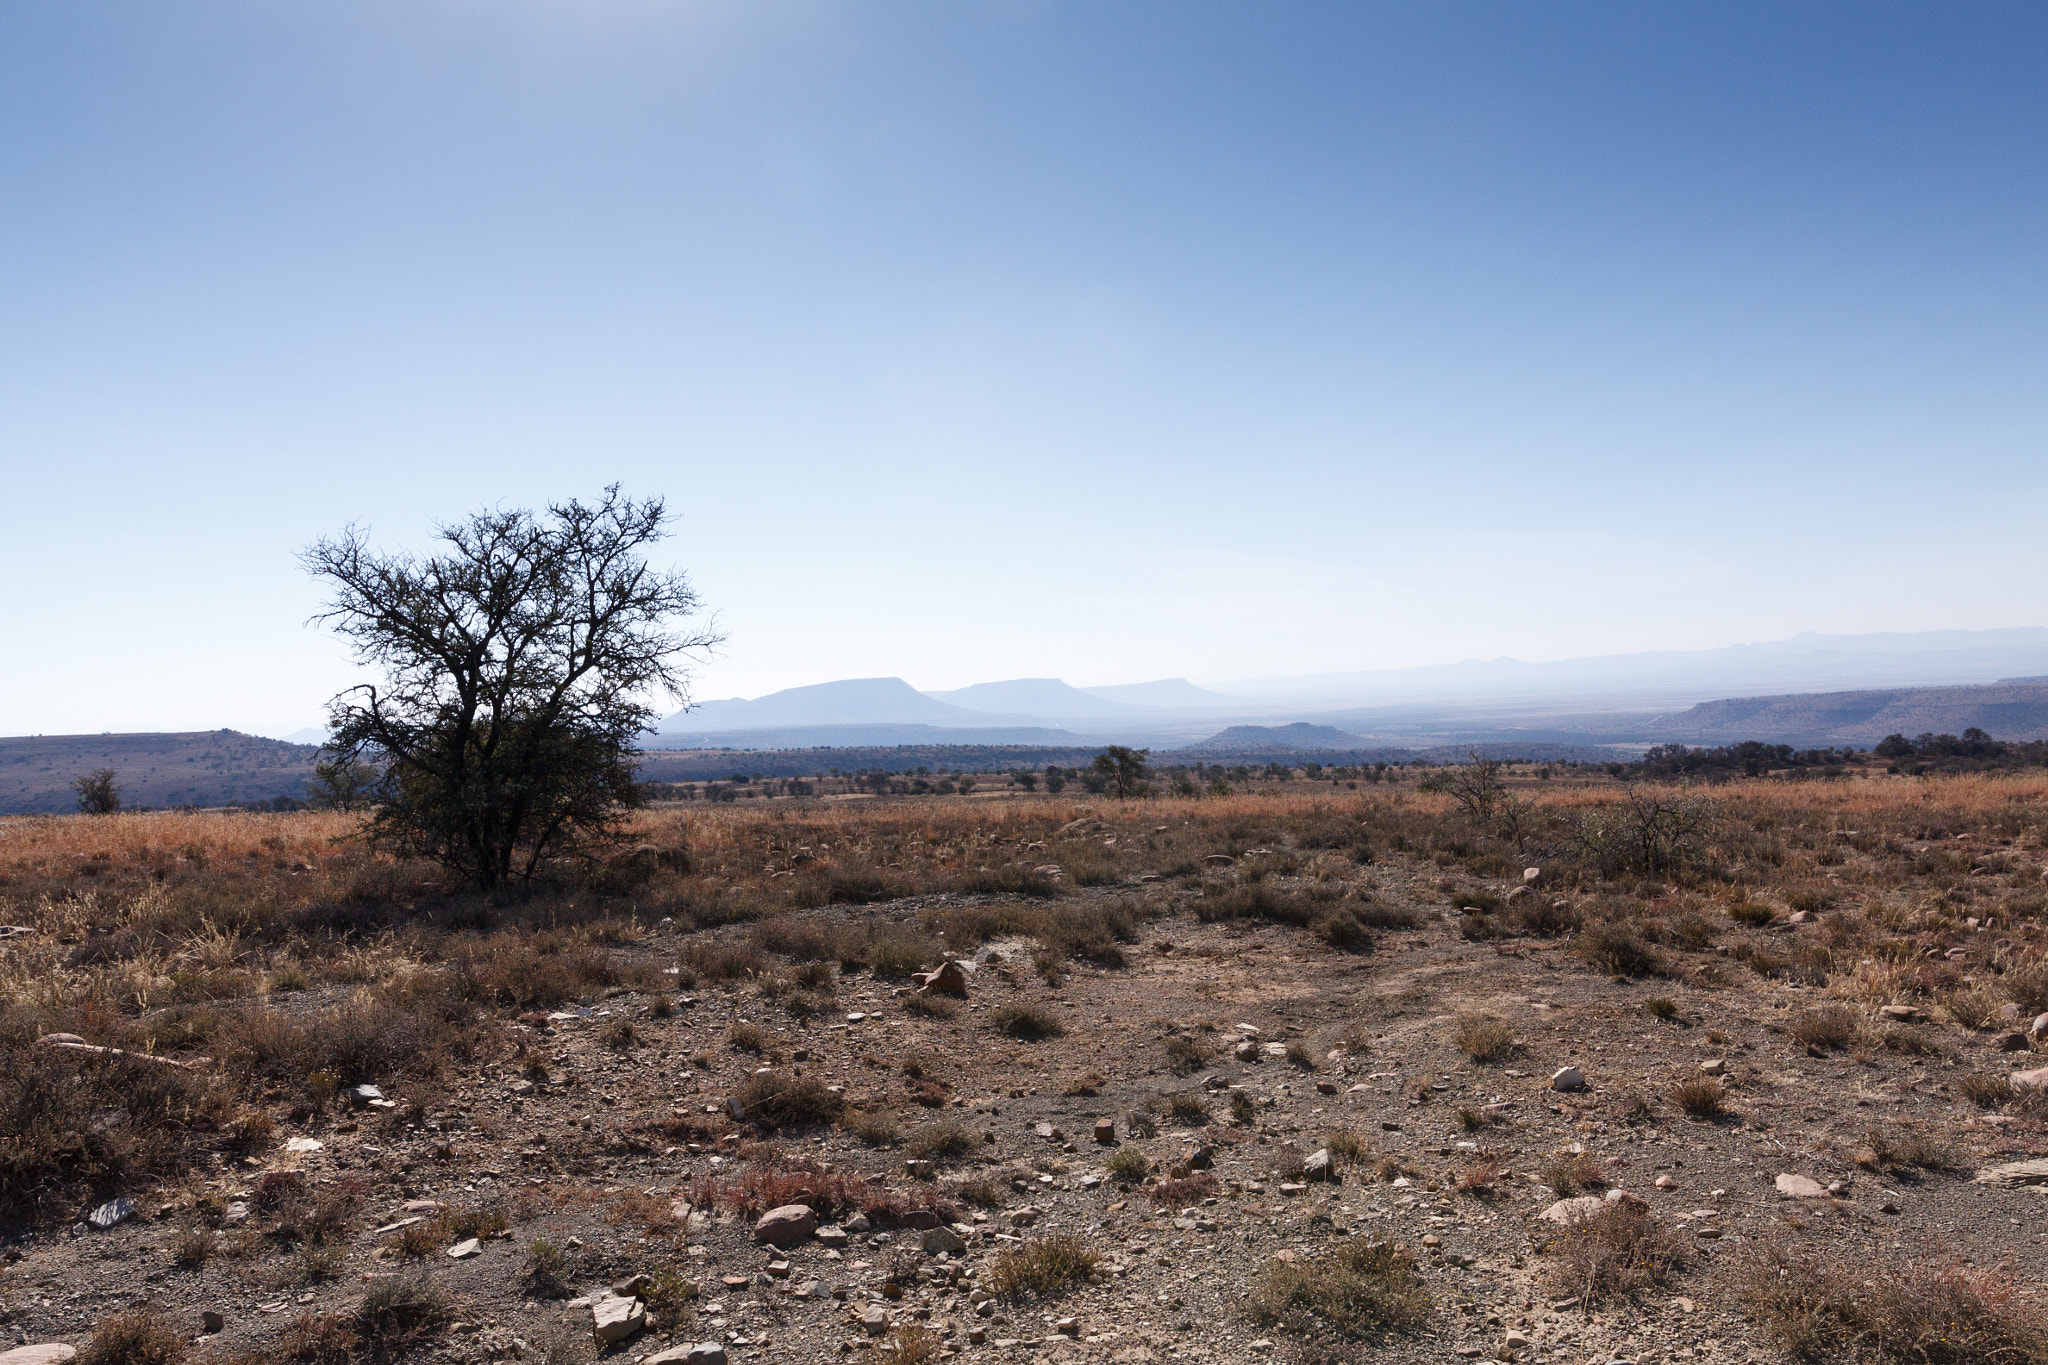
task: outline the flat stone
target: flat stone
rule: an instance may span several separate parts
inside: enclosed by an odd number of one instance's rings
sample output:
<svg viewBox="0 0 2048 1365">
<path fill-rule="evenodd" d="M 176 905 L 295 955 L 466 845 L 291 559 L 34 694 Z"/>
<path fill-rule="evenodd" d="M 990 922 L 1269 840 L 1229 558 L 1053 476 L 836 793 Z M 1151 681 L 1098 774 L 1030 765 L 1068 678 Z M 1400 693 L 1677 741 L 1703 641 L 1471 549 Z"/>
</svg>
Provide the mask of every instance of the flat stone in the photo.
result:
<svg viewBox="0 0 2048 1365">
<path fill-rule="evenodd" d="M 1925 1017 L 1922 1011 L 1915 1007 L 1907 1005 L 1894 1004 L 1880 1007 L 1878 1014 L 1883 1018 L 1890 1021 L 1905 1023 L 1919 1022 Z"/>
<path fill-rule="evenodd" d="M 2043 1187 L 2043 1192 L 2048 1192 L 2048 1159 L 2037 1158 L 1985 1168 L 1977 1172 L 1974 1179 L 1977 1183 L 2009 1187 L 2028 1186 Z"/>
<path fill-rule="evenodd" d="M 1558 1200 L 1543 1210 L 1539 1216 L 1542 1220 L 1561 1225 L 1568 1225 L 1598 1213 L 1607 1207 L 1606 1201 L 1600 1197 L 1587 1195 Z"/>
<path fill-rule="evenodd" d="M 1334 1179 L 1335 1173 L 1332 1156 L 1328 1149 L 1324 1148 L 1313 1153 L 1304 1160 L 1303 1169 L 1305 1178 L 1311 1181 L 1326 1181 Z"/>
<path fill-rule="evenodd" d="M 848 1245 L 850 1239 L 848 1233 L 841 1227 L 828 1225 L 819 1227 L 815 1234 L 815 1239 L 820 1246 L 830 1249 L 842 1249 Z"/>
<path fill-rule="evenodd" d="M 21 1346 L 0 1353 L 0 1365 L 64 1365 L 77 1355 L 76 1347 L 62 1343 L 40 1343 Z"/>
<path fill-rule="evenodd" d="M 288 1140 L 285 1145 L 285 1151 L 292 1153 L 315 1153 L 323 1150 L 325 1144 L 321 1140 L 304 1137 L 295 1137 Z"/>
<path fill-rule="evenodd" d="M 772 1209 L 760 1216 L 755 1225 L 753 1234 L 756 1241 L 786 1249 L 800 1244 L 811 1237 L 818 1227 L 817 1215 L 808 1205 L 792 1204 Z"/>
<path fill-rule="evenodd" d="M 645 1309 L 637 1298 L 623 1298 L 606 1293 L 591 1305 L 594 1336 L 599 1344 L 608 1346 L 624 1340 L 643 1330 L 646 1320 Z"/>
<path fill-rule="evenodd" d="M 728 1357 L 723 1345 L 716 1342 L 702 1342 L 668 1349 L 646 1358 L 641 1365 L 726 1365 Z"/>
<path fill-rule="evenodd" d="M 1729 1071 L 1728 1063 L 1723 1059 L 1708 1059 L 1699 1063 L 1698 1068 L 1700 1073 L 1709 1076 L 1723 1076 Z"/>
<path fill-rule="evenodd" d="M 480 1239 L 470 1238 L 459 1242 L 449 1248 L 447 1254 L 451 1259 L 466 1259 L 479 1255 L 481 1251 Z"/>
<path fill-rule="evenodd" d="M 1827 1196 L 1827 1190 L 1815 1180 L 1805 1176 L 1789 1173 L 1780 1173 L 1775 1180 L 1775 1188 L 1782 1195 L 1793 1198 L 1820 1198 Z"/>
<path fill-rule="evenodd" d="M 2038 1089 L 2048 1084 L 2048 1066 L 2031 1070 L 2012 1073 L 2008 1079 L 2013 1089 Z"/>
</svg>

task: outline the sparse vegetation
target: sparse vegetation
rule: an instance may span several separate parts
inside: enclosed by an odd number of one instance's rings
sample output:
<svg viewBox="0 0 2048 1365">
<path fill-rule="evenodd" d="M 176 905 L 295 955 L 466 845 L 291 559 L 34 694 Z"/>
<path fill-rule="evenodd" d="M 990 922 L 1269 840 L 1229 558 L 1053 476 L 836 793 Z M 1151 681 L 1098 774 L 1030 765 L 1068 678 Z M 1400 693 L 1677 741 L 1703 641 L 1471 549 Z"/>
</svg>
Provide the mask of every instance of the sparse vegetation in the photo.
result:
<svg viewBox="0 0 2048 1365">
<path fill-rule="evenodd" d="M 1755 1257 L 1742 1284 L 1747 1308 L 1793 1358 L 1805 1362 L 1858 1361 L 1876 1365 L 1978 1365 L 1983 1362 L 2041 1365 L 2048 1360 L 2048 1320 L 2034 1301 L 2020 1296 L 2013 1281 L 2000 1273 L 1958 1265 L 1931 1265 L 1919 1255 L 1904 1264 L 1861 1256 L 1851 1261 L 1836 1254 L 1779 1243 Z"/>
<path fill-rule="evenodd" d="M 1340 1245 L 1338 1250 L 1312 1260 L 1270 1260 L 1257 1278 L 1248 1309 L 1254 1320 L 1309 1339 L 1332 1336 L 1343 1342 L 1361 1342 L 1421 1326 L 1431 1315 L 1431 1299 L 1416 1271 L 1414 1257 L 1395 1246 L 1361 1237 Z"/>
<path fill-rule="evenodd" d="M 1043 1299 L 1054 1298 L 1085 1281 L 1098 1270 L 1102 1259 L 1083 1237 L 1072 1234 L 1052 1234 L 1034 1239 L 1019 1247 L 1003 1249 L 996 1254 L 983 1277 L 987 1289 L 1001 1297 L 1014 1299 L 1032 1296 Z"/>
<path fill-rule="evenodd" d="M 1504 1021 L 1492 1016 L 1469 1014 L 1460 1018 L 1456 1041 L 1459 1051 L 1475 1062 L 1486 1063 L 1502 1060 L 1513 1053 L 1515 1045 L 1513 1029 Z"/>
</svg>

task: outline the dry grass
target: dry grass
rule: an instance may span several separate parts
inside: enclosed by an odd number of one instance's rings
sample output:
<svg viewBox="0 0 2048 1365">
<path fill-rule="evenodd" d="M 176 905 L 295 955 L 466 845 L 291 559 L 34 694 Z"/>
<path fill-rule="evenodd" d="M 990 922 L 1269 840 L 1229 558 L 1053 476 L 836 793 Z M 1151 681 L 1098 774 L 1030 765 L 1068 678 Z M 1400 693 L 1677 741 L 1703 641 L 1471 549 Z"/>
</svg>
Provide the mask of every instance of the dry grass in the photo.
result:
<svg viewBox="0 0 2048 1365">
<path fill-rule="evenodd" d="M 1729 1114 L 1726 1089 L 1718 1080 L 1697 1076 L 1676 1084 L 1669 1093 L 1672 1103 L 1691 1117 L 1710 1121 L 1722 1119 Z"/>
<path fill-rule="evenodd" d="M 1837 1050 L 1845 1048 L 1854 1043 L 1861 1033 L 1861 1019 L 1854 1010 L 1845 1005 L 1825 1005 L 1803 1012 L 1793 1023 L 1790 1033 L 1794 1041 L 1810 1049 Z"/>
<path fill-rule="evenodd" d="M 843 1096 L 832 1092 L 822 1080 L 778 1069 L 749 1077 L 738 1089 L 735 1096 L 740 1102 L 745 1119 L 769 1130 L 830 1124 L 838 1119 L 844 1108 Z"/>
<path fill-rule="evenodd" d="M 1271 1260 L 1259 1274 L 1247 1308 L 1254 1320 L 1311 1340 L 1333 1337 L 1342 1342 L 1357 1343 L 1422 1326 L 1431 1314 L 1431 1298 L 1416 1272 L 1414 1257 L 1392 1245 L 1359 1238 L 1322 1257 L 1298 1261 Z"/>
<path fill-rule="evenodd" d="M 988 1018 L 990 1025 L 999 1032 L 1021 1041 L 1035 1042 L 1064 1035 L 1065 1028 L 1058 1018 L 1045 1008 L 1028 1004 L 1014 1004 L 1000 1007 L 990 1012 Z"/>
<path fill-rule="evenodd" d="M 1619 1201 L 1569 1225 L 1542 1245 L 1541 1251 L 1550 1257 L 1550 1279 L 1555 1288 L 1590 1304 L 1665 1284 L 1688 1260 L 1689 1250 L 1683 1238 L 1634 1201 Z"/>
<path fill-rule="evenodd" d="M 2020 1297 L 2012 1280 L 1996 1273 L 1960 1266 L 1932 1267 L 1919 1258 L 1903 1264 L 1858 1256 L 1853 1262 L 1825 1253 L 1777 1245 L 1754 1258 L 1742 1283 L 1742 1295 L 1752 1314 L 1793 1358 L 1806 1362 L 1854 1361 L 1877 1365 L 2048 1365 L 2048 1319 L 2036 1303 Z"/>
<path fill-rule="evenodd" d="M 1101 1259 L 1084 1238 L 1073 1234 L 1055 1234 L 1032 1240 L 1022 1246 L 1000 1250 L 982 1276 L 982 1282 L 994 1295 L 1014 1299 L 1033 1296 L 1043 1299 L 1055 1297 L 1088 1280 L 1099 1268 Z"/>
<path fill-rule="evenodd" d="M 1503 1060 L 1512 1054 L 1515 1048 L 1514 1030 L 1505 1021 L 1492 1016 L 1468 1014 L 1460 1017 L 1456 1041 L 1459 1051 L 1475 1062 L 1485 1063 Z"/>
<path fill-rule="evenodd" d="M 185 1339 L 165 1314 L 152 1306 L 113 1314 L 101 1320 L 75 1358 L 80 1365 L 180 1365 L 187 1353 Z"/>
<path fill-rule="evenodd" d="M 1541 1173 L 1540 1179 L 1559 1197 L 1563 1198 L 1606 1189 L 1609 1184 L 1599 1163 L 1589 1152 L 1564 1155 L 1547 1164 Z"/>
</svg>

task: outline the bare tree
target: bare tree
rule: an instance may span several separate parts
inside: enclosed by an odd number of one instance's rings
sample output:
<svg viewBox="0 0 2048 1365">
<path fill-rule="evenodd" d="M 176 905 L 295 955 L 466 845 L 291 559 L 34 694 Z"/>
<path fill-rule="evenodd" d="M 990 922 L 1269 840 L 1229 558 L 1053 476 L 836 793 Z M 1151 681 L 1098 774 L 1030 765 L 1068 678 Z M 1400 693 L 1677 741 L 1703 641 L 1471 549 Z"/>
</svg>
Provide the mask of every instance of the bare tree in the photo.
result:
<svg viewBox="0 0 2048 1365">
<path fill-rule="evenodd" d="M 664 537 L 665 505 L 659 498 L 634 502 L 612 485 L 594 506 L 570 500 L 546 511 L 483 511 L 439 530 L 444 552 L 432 557 L 376 553 L 356 526 L 303 552 L 303 566 L 333 590 L 329 608 L 317 617 L 354 642 L 359 661 L 382 670 L 384 681 L 351 688 L 330 701 L 330 751 L 341 761 L 367 761 L 384 774 L 370 825 L 371 837 L 403 854 L 433 858 L 488 890 L 538 875 L 553 858 L 591 852 L 620 836 L 625 812 L 642 800 L 631 761 L 640 736 L 658 717 L 650 702 L 666 696 L 688 701 L 681 661 L 720 642 L 714 629 L 679 629 L 702 605 L 682 572 L 651 568 L 643 552 Z"/>
</svg>

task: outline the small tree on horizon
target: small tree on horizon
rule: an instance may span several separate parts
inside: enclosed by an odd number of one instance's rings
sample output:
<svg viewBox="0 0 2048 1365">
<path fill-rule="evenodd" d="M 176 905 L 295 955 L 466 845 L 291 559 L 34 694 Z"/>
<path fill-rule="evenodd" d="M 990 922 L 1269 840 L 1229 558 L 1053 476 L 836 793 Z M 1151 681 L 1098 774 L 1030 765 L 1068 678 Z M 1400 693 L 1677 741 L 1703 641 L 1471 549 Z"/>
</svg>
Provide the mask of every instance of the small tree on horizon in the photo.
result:
<svg viewBox="0 0 2048 1365">
<path fill-rule="evenodd" d="M 383 778 L 382 772 L 372 763 L 355 758 L 337 756 L 315 764 L 313 778 L 306 783 L 307 803 L 316 808 L 350 812 L 372 805 Z"/>
<path fill-rule="evenodd" d="M 115 770 L 103 768 L 73 779 L 72 787 L 77 796 L 80 812 L 93 815 L 104 815 L 118 812 L 122 804 L 121 792 L 117 784 Z"/>
<path fill-rule="evenodd" d="M 305 550 L 301 563 L 334 592 L 322 619 L 354 643 L 359 661 L 380 668 L 385 681 L 352 688 L 330 701 L 330 750 L 338 761 L 371 763 L 384 774 L 367 832 L 396 853 L 439 861 L 486 891 L 538 876 L 554 858 L 593 854 L 622 835 L 624 813 L 644 801 L 633 762 L 639 738 L 658 717 L 648 700 L 663 694 L 687 701 L 686 678 L 676 660 L 719 643 L 714 630 L 678 631 L 675 622 L 696 614 L 701 603 L 682 572 L 655 570 L 644 560 L 645 549 L 664 537 L 665 505 L 659 498 L 634 502 L 612 485 L 593 507 L 574 501 L 550 506 L 544 516 L 525 510 L 479 512 L 438 531 L 445 550 L 432 558 L 374 552 L 356 526 Z"/>
<path fill-rule="evenodd" d="M 1105 779 L 1119 800 L 1141 792 L 1147 773 L 1149 749 L 1133 749 L 1112 744 L 1094 758 L 1091 768 Z"/>
</svg>

